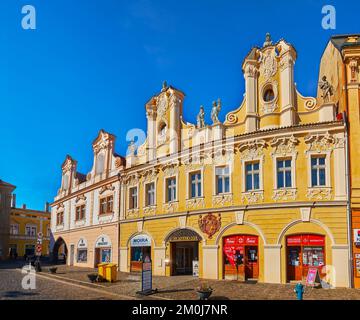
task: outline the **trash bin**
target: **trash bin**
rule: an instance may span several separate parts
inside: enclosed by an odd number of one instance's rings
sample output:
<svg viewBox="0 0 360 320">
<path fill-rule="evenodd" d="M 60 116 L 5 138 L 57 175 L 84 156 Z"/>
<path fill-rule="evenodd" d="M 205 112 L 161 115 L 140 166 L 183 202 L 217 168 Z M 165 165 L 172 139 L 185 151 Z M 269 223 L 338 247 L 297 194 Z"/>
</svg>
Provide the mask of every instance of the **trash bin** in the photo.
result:
<svg viewBox="0 0 360 320">
<path fill-rule="evenodd" d="M 107 263 L 102 263 L 98 264 L 98 275 L 100 279 L 105 279 L 106 277 L 106 269 Z"/>
<path fill-rule="evenodd" d="M 117 265 L 115 264 L 110 263 L 105 266 L 106 272 L 106 280 L 110 282 L 115 282 L 117 279 Z"/>
</svg>

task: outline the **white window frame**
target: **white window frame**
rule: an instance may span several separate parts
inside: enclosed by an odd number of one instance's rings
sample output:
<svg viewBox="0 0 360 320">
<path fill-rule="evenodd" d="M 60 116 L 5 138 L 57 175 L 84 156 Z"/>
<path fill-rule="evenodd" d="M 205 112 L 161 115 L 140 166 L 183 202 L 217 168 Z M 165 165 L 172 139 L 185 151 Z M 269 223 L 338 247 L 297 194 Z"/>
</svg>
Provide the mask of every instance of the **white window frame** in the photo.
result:
<svg viewBox="0 0 360 320">
<path fill-rule="evenodd" d="M 151 181 L 148 181 L 143 183 L 144 192 L 143 205 L 144 208 L 151 207 L 152 207 L 156 206 L 157 200 L 156 202 L 157 192 L 157 185 L 155 180 Z M 147 190 L 147 186 L 150 184 L 154 184 L 154 204 L 147 204 L 147 195 L 148 197 Z"/>
<path fill-rule="evenodd" d="M 128 209 L 131 210 L 135 210 L 139 208 L 139 185 L 137 184 L 138 185 L 129 186 L 128 189 Z M 136 207 L 135 205 L 132 209 L 130 206 L 130 197 L 132 196 L 130 192 L 131 192 L 132 188 L 133 189 L 136 188 Z"/>
<path fill-rule="evenodd" d="M 297 184 L 296 183 L 296 166 L 297 152 L 293 152 L 295 153 L 279 154 L 273 155 L 273 172 L 274 190 L 295 189 Z M 284 160 L 286 159 L 291 159 L 291 186 L 289 187 L 278 188 L 277 163 L 278 160 Z"/>
<path fill-rule="evenodd" d="M 33 224 L 26 224 L 25 227 L 25 234 L 26 236 L 35 237 L 37 236 L 37 232 L 38 230 L 37 225 Z M 28 234 L 27 233 L 27 228 L 31 228 L 30 229 L 31 232 L 33 228 L 35 228 L 35 232 L 34 235 Z"/>
<path fill-rule="evenodd" d="M 264 157 L 262 156 L 260 157 L 256 157 L 252 159 L 243 159 L 242 162 L 242 174 L 241 172 L 242 180 L 242 192 L 244 193 L 259 192 L 263 192 L 263 167 Z M 259 162 L 259 189 L 254 190 L 246 190 L 246 165 L 250 163 L 254 163 L 255 162 Z"/>
<path fill-rule="evenodd" d="M 228 164 L 224 164 L 222 165 L 217 165 L 213 167 L 213 194 L 214 196 L 218 196 L 232 194 L 232 165 Z M 219 168 L 224 168 L 227 167 L 229 168 L 229 192 L 226 192 L 218 193 L 217 186 L 217 180 L 216 169 Z"/>
<path fill-rule="evenodd" d="M 202 198 L 204 197 L 204 169 L 202 168 L 198 168 L 200 169 L 195 169 L 187 172 L 187 176 L 186 174 L 187 179 L 186 186 L 187 184 L 186 200 L 188 200 Z M 192 197 L 191 195 L 191 191 L 192 183 L 191 178 L 190 178 L 192 174 L 197 174 L 195 173 L 200 173 L 201 177 L 200 181 L 201 185 L 201 195 L 196 197 Z"/>
<path fill-rule="evenodd" d="M 173 203 L 178 201 L 178 191 L 179 193 L 178 186 L 179 182 L 178 181 L 178 174 L 174 175 L 170 175 L 165 177 L 164 178 L 163 182 L 164 186 L 163 203 L 165 204 L 169 203 Z M 168 190 L 167 185 L 167 180 L 174 178 L 175 178 L 176 183 L 175 185 L 176 189 L 175 196 L 176 197 L 174 200 L 168 201 L 167 198 L 167 194 Z"/>
<path fill-rule="evenodd" d="M 11 223 L 10 226 L 10 235 L 19 235 L 19 229 L 20 231 L 19 224 L 17 223 Z M 17 232 L 18 233 L 13 233 L 12 231 L 14 226 L 15 228 L 16 226 Z"/>
<path fill-rule="evenodd" d="M 314 151 L 308 151 L 307 154 L 307 162 L 308 188 L 311 189 L 331 188 L 331 151 L 324 151 L 320 152 Z M 318 157 L 320 156 L 324 156 L 325 158 L 325 176 L 326 174 L 325 180 L 326 184 L 323 186 L 312 186 L 312 178 L 311 180 L 312 175 L 311 168 L 312 170 L 311 161 L 312 157 Z"/>
</svg>

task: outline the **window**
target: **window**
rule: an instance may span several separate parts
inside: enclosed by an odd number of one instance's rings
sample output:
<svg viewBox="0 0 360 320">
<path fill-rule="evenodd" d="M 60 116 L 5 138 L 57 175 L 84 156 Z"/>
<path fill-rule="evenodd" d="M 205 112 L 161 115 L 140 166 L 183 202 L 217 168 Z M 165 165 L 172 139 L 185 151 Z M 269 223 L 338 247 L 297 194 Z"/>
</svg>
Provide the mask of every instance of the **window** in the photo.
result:
<svg viewBox="0 0 360 320">
<path fill-rule="evenodd" d="M 163 123 L 159 126 L 159 135 L 160 137 L 164 137 L 166 135 L 167 129 L 166 125 L 167 124 Z"/>
<path fill-rule="evenodd" d="M 78 249 L 77 252 L 77 261 L 78 263 L 82 263 L 87 262 L 87 249 Z"/>
<path fill-rule="evenodd" d="M 85 219 L 85 205 L 80 205 L 82 206 L 78 206 L 76 207 L 76 211 L 75 220 L 77 221 Z"/>
<path fill-rule="evenodd" d="M 56 224 L 59 225 L 63 225 L 64 219 L 64 214 L 63 212 L 59 212 L 57 213 L 57 217 Z"/>
<path fill-rule="evenodd" d="M 167 202 L 176 201 L 176 178 L 174 177 L 170 178 L 169 177 L 166 181 L 167 193 Z"/>
<path fill-rule="evenodd" d="M 272 88 L 267 88 L 269 89 L 266 89 L 263 96 L 263 100 L 266 102 L 270 102 L 274 100 L 275 95 L 274 94 L 274 90 L 273 92 Z"/>
<path fill-rule="evenodd" d="M 325 156 L 317 156 L 311 158 L 311 183 L 312 187 L 326 186 L 326 173 Z"/>
<path fill-rule="evenodd" d="M 246 178 L 246 191 L 258 190 L 260 189 L 260 185 L 259 172 L 260 174 L 259 166 L 259 162 L 255 162 L 251 163 L 247 163 L 245 166 Z"/>
<path fill-rule="evenodd" d="M 138 196 L 137 187 L 131 187 L 129 190 L 129 208 L 132 209 L 136 209 L 138 206 Z"/>
<path fill-rule="evenodd" d="M 193 198 L 201 197 L 202 195 L 201 175 L 201 173 L 199 172 L 195 172 L 197 173 L 191 173 L 190 176 L 190 197 Z"/>
<path fill-rule="evenodd" d="M 47 237 L 50 237 L 51 235 L 51 229 L 49 226 L 47 229 Z"/>
<path fill-rule="evenodd" d="M 112 213 L 113 209 L 113 197 L 112 195 L 110 196 L 104 197 L 100 199 L 100 205 L 99 214 L 105 214 Z"/>
<path fill-rule="evenodd" d="M 10 227 L 10 235 L 18 235 L 19 233 L 19 225 L 17 224 L 11 224 Z"/>
<path fill-rule="evenodd" d="M 155 184 L 153 183 L 148 183 L 150 184 L 146 184 L 145 191 L 146 189 L 146 206 L 150 206 L 155 205 Z"/>
<path fill-rule="evenodd" d="M 35 237 L 37 233 L 37 227 L 35 226 L 28 226 L 27 224 L 25 231 L 26 236 L 28 236 Z"/>
<path fill-rule="evenodd" d="M 227 166 L 225 167 L 218 167 L 215 169 L 216 179 L 216 194 L 229 193 L 230 191 L 230 180 L 229 167 Z"/>
<path fill-rule="evenodd" d="M 284 160 L 277 160 L 277 187 L 278 189 L 283 188 L 288 188 L 292 187 L 291 164 L 291 159 L 286 159 Z"/>
</svg>

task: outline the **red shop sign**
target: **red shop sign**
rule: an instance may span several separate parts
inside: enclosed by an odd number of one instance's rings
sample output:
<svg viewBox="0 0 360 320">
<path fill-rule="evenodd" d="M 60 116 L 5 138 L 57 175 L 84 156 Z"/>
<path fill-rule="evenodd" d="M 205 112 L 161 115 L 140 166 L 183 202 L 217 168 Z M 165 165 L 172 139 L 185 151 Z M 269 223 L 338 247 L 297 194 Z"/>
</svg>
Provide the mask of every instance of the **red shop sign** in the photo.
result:
<svg viewBox="0 0 360 320">
<path fill-rule="evenodd" d="M 325 244 L 325 238 L 324 236 L 316 235 L 294 235 L 296 236 L 291 236 L 287 237 L 287 245 L 295 245 L 314 246 L 324 246 Z"/>
<path fill-rule="evenodd" d="M 224 246 L 233 246 L 254 245 L 258 245 L 258 238 L 257 236 L 243 235 L 240 235 L 236 236 L 232 236 L 224 238 Z"/>
</svg>

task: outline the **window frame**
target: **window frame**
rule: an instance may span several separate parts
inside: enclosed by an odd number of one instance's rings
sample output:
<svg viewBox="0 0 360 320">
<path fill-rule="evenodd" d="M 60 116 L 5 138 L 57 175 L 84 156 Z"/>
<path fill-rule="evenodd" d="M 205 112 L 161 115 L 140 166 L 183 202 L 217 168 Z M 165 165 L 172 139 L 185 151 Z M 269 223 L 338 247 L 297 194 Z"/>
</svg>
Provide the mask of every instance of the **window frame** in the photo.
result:
<svg viewBox="0 0 360 320">
<path fill-rule="evenodd" d="M 86 212 L 86 204 L 80 204 L 75 207 L 75 221 L 81 221 L 85 220 Z M 79 210 L 79 216 L 78 213 L 78 208 Z"/>
<path fill-rule="evenodd" d="M 132 210 L 140 208 L 139 207 L 139 186 L 137 185 L 135 186 L 130 186 L 128 189 L 128 209 Z M 134 189 L 136 189 L 136 194 L 133 194 L 132 191 Z M 134 203 L 134 197 L 132 196 L 135 196 L 136 202 L 136 206 Z"/>
<path fill-rule="evenodd" d="M 311 189 L 331 188 L 331 151 L 324 151 L 320 152 L 314 151 L 308 151 L 307 154 L 307 168 L 308 184 L 308 188 Z M 325 185 L 321 186 L 312 186 L 312 170 L 311 159 L 314 157 L 321 157 L 321 156 L 325 157 Z"/>
<path fill-rule="evenodd" d="M 104 196 L 103 196 L 99 198 L 99 216 L 110 214 L 112 214 L 114 209 L 112 208 L 114 208 L 113 204 L 114 200 L 114 196 L 113 194 L 109 194 Z M 102 210 L 102 207 L 103 203 L 105 207 L 105 211 Z M 111 208 L 109 208 L 109 203 L 112 203 Z M 112 198 L 112 199 L 110 202 L 109 199 Z"/>
<path fill-rule="evenodd" d="M 219 196 L 229 194 L 233 193 L 232 192 L 232 166 L 229 164 L 222 164 L 224 165 L 220 165 L 214 166 L 214 179 L 213 192 L 215 196 Z M 218 191 L 218 183 L 217 174 L 216 172 L 218 168 L 228 168 L 229 172 L 228 174 L 229 182 L 229 191 L 221 192 Z M 222 178 L 223 180 L 225 179 L 223 178 Z"/>
<path fill-rule="evenodd" d="M 203 180 L 204 180 L 203 168 L 196 170 L 192 170 L 188 172 L 187 173 L 187 190 L 186 199 L 188 200 L 202 198 L 204 197 L 204 184 Z M 201 194 L 196 196 L 192 197 L 192 181 L 191 177 L 195 174 L 200 174 L 200 180 Z"/>
<path fill-rule="evenodd" d="M 154 181 L 144 182 L 144 207 L 151 207 L 156 206 L 156 182 Z M 152 184 L 153 184 L 154 188 L 153 194 L 154 202 L 155 203 L 151 203 L 153 204 L 148 203 L 148 186 Z"/>
<path fill-rule="evenodd" d="M 176 175 L 172 175 L 174 176 L 169 176 L 164 178 L 164 198 L 164 203 L 172 203 L 178 201 L 178 176 Z M 168 181 L 174 179 L 175 181 L 175 186 L 174 184 L 175 190 L 175 199 L 168 199 Z"/>
</svg>

